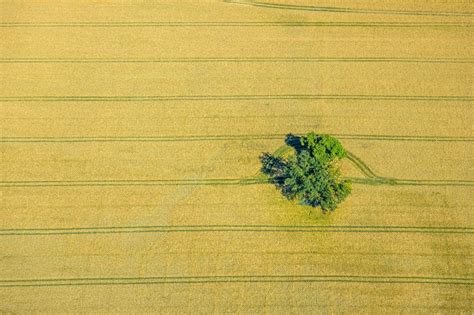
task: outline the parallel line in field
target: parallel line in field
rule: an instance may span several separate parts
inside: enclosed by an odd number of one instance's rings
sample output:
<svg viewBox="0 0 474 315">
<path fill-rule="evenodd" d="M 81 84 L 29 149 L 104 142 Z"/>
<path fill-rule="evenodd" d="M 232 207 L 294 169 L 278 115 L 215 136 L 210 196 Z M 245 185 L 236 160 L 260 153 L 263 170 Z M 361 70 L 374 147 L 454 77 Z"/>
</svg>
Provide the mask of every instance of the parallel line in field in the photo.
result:
<svg viewBox="0 0 474 315">
<path fill-rule="evenodd" d="M 55 181 L 51 180 L 37 181 L 0 181 L 0 187 L 20 188 L 43 187 L 88 187 L 111 186 L 203 186 L 207 185 L 212 186 L 221 186 L 228 185 L 232 186 L 265 184 L 269 183 L 267 179 L 253 178 L 224 178 L 222 179 L 171 179 L 167 180 L 163 179 L 151 180 L 75 180 Z M 372 185 L 412 186 L 474 186 L 474 180 L 429 180 L 401 179 L 369 176 L 368 178 L 348 177 L 354 184 Z"/>
<path fill-rule="evenodd" d="M 93 278 L 74 278 L 32 279 L 0 280 L 0 287 L 34 287 L 100 285 L 141 285 L 164 284 L 189 284 L 224 283 L 284 283 L 294 282 L 305 283 L 318 282 L 363 283 L 386 284 L 415 284 L 474 285 L 474 279 L 466 277 L 458 277 L 454 278 L 427 276 L 371 276 L 349 275 L 227 275 L 211 276 L 177 276 L 133 277 Z"/>
<path fill-rule="evenodd" d="M 194 179 L 146 180 L 100 180 L 78 181 L 0 181 L 0 187 L 64 187 L 71 186 L 75 187 L 80 186 L 84 187 L 105 186 L 179 186 L 190 185 L 194 186 L 209 185 L 217 186 L 220 185 L 247 185 L 268 183 L 267 179 L 257 179 L 253 178 L 247 179 L 239 179 Z"/>
<path fill-rule="evenodd" d="M 412 58 L 390 57 L 211 57 L 206 58 L 0 58 L 0 63 L 283 63 L 374 63 L 440 63 L 444 64 L 473 63 L 474 59 L 470 58 Z"/>
<path fill-rule="evenodd" d="M 406 28 L 429 27 L 440 28 L 463 27 L 473 28 L 474 24 L 465 22 L 464 23 L 438 22 L 346 22 L 293 22 L 289 21 L 285 22 L 279 22 L 237 21 L 235 22 L 6 22 L 0 23 L 0 27 L 7 28 L 83 28 L 98 27 L 102 28 L 117 27 L 123 28 L 124 27 L 185 27 L 250 27 L 358 27 L 367 28 L 371 27 L 390 28 Z"/>
<path fill-rule="evenodd" d="M 279 225 L 184 225 L 180 226 L 172 225 L 170 226 L 158 225 L 156 226 L 125 226 L 103 227 L 51 228 L 26 228 L 0 229 L 0 236 L 13 236 L 68 235 L 95 234 L 122 234 L 145 233 L 196 233 L 219 232 L 256 232 L 260 233 L 269 232 L 298 233 L 410 233 L 433 234 L 474 234 L 474 227 L 448 227 L 392 226 L 321 226 L 299 225 L 287 225 L 283 226 Z"/>
<path fill-rule="evenodd" d="M 39 181 L 0 181 L 0 187 L 21 188 L 44 187 L 88 187 L 111 186 L 184 186 L 188 185 L 193 186 L 202 186 L 206 185 L 215 186 L 231 185 L 229 186 L 245 185 L 268 184 L 268 180 L 259 178 L 236 178 L 234 179 L 192 179 L 180 180 L 176 179 L 164 180 L 93 180 Z M 474 186 L 474 180 L 421 180 L 399 179 L 371 176 L 367 178 L 355 178 L 351 177 L 347 178 L 356 184 L 371 185 L 416 186 Z"/>
<path fill-rule="evenodd" d="M 474 16 L 474 12 L 462 12 L 432 11 L 410 10 L 379 9 L 365 9 L 359 8 L 337 7 L 327 6 L 329 7 L 318 6 L 298 5 L 294 5 L 278 3 L 244 0 L 225 0 L 223 2 L 247 5 L 264 8 L 305 11 L 338 13 L 348 13 L 371 14 L 396 15 L 425 16 L 448 16 L 467 17 Z"/>
<path fill-rule="evenodd" d="M 403 186 L 466 186 L 464 187 L 474 186 L 474 180 L 421 180 L 401 179 L 381 177 L 360 178 L 350 177 L 345 178 L 349 180 L 354 184 L 373 185 L 380 185 Z M 363 174 L 367 175 L 366 173 Z"/>
<path fill-rule="evenodd" d="M 71 143 L 94 142 L 175 142 L 206 141 L 229 141 L 260 140 L 282 140 L 287 134 L 249 134 L 247 135 L 211 135 L 171 136 L 131 136 L 77 137 L 0 137 L 0 143 Z M 474 141 L 474 137 L 433 136 L 408 136 L 386 135 L 372 135 L 350 134 L 332 134 L 332 135 L 344 140 L 362 140 L 385 141 L 406 141 L 439 142 L 470 142 Z"/>
<path fill-rule="evenodd" d="M 136 102 L 159 101 L 191 101 L 238 100 L 242 101 L 263 100 L 364 100 L 368 101 L 373 100 L 385 101 L 392 100 L 417 101 L 456 101 L 460 102 L 469 101 L 474 101 L 474 97 L 470 96 L 416 95 L 345 95 L 303 94 L 289 94 L 285 95 L 165 95 L 161 96 L 157 95 L 143 96 L 0 96 L 0 102 L 36 102 L 40 101 L 57 102 L 108 102 L 112 101 L 121 102 Z"/>
</svg>

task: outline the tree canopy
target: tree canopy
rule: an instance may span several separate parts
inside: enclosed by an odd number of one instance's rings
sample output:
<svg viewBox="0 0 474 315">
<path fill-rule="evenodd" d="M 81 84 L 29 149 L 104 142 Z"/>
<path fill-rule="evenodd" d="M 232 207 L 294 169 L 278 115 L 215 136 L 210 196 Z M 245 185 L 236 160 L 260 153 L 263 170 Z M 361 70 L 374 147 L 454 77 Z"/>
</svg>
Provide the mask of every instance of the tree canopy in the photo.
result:
<svg viewBox="0 0 474 315">
<path fill-rule="evenodd" d="M 320 207 L 323 212 L 334 211 L 339 203 L 343 201 L 351 192 L 351 185 L 350 181 L 341 179 L 339 167 L 337 162 L 346 156 L 346 152 L 339 141 L 335 138 L 328 135 L 319 135 L 312 132 L 304 136 L 298 137 L 291 135 L 287 136 L 287 144 L 293 147 L 295 152 L 288 157 L 276 156 L 268 153 L 264 153 L 261 158 L 262 166 L 261 171 L 269 177 L 270 181 L 276 185 L 281 191 L 284 196 L 290 200 L 298 200 L 301 204 L 313 207 Z"/>
<path fill-rule="evenodd" d="M 320 161 L 325 162 L 330 162 L 337 158 L 341 159 L 346 156 L 346 152 L 342 146 L 338 139 L 327 135 L 318 135 L 312 132 L 304 136 L 300 137 L 300 143 L 303 148 L 311 153 L 312 153 L 313 157 Z"/>
</svg>

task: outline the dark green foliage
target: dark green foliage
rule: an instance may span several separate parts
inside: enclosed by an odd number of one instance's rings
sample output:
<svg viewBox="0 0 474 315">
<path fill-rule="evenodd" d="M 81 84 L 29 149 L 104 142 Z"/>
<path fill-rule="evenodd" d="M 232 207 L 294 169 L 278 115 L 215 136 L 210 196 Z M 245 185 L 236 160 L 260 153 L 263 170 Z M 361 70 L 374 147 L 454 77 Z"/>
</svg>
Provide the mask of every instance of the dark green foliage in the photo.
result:
<svg viewBox="0 0 474 315">
<path fill-rule="evenodd" d="M 275 184 L 282 192 L 285 197 L 291 200 L 299 200 L 301 204 L 308 205 L 314 207 L 320 206 L 323 212 L 334 211 L 339 203 L 345 199 L 351 192 L 351 185 L 349 181 L 340 179 L 340 173 L 335 162 L 338 159 L 344 157 L 346 153 L 339 141 L 332 137 L 325 135 L 318 135 L 311 133 L 306 136 L 299 138 L 300 142 L 295 155 L 285 158 L 274 156 L 266 153 L 261 157 L 262 165 L 262 172 L 268 176 L 271 182 Z"/>
</svg>

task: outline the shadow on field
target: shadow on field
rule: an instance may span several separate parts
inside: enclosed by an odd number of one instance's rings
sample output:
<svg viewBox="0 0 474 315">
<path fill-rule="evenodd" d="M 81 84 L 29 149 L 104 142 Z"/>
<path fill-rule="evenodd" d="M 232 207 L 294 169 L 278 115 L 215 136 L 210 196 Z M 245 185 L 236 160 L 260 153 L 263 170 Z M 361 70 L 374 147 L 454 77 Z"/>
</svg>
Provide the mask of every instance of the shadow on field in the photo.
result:
<svg viewBox="0 0 474 315">
<path fill-rule="evenodd" d="M 301 137 L 293 134 L 291 133 L 290 133 L 286 135 L 285 139 L 285 143 L 289 146 L 295 149 L 297 153 L 300 153 L 303 148 L 300 141 Z"/>
</svg>

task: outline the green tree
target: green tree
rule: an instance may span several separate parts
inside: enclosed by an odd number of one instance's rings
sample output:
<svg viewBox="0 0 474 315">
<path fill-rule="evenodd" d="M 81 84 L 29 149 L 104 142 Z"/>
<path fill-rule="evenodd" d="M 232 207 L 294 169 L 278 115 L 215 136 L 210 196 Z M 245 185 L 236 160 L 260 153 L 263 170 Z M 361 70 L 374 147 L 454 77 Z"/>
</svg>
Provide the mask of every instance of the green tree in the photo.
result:
<svg viewBox="0 0 474 315">
<path fill-rule="evenodd" d="M 300 144 L 302 148 L 311 152 L 314 157 L 319 160 L 325 162 L 330 162 L 337 158 L 340 159 L 346 156 L 346 152 L 339 140 L 335 138 L 328 135 L 319 135 L 312 132 L 305 135 L 307 136 L 300 137 Z"/>
<path fill-rule="evenodd" d="M 345 156 L 346 152 L 338 140 L 328 135 L 318 135 L 314 133 L 310 133 L 299 138 L 299 144 L 294 142 L 295 154 L 285 158 L 266 153 L 262 155 L 261 159 L 262 165 L 262 172 L 268 176 L 271 182 L 275 184 L 281 191 L 284 196 L 290 200 L 298 200 L 301 204 L 316 207 L 320 206 L 323 212 L 334 211 L 339 203 L 343 201 L 351 192 L 351 182 L 340 179 L 340 172 L 336 162 Z"/>
</svg>

